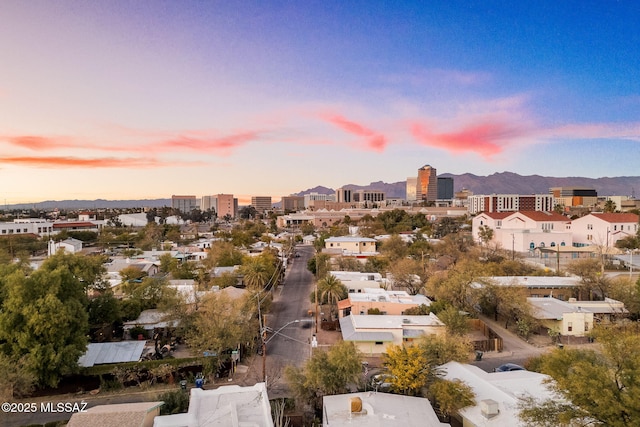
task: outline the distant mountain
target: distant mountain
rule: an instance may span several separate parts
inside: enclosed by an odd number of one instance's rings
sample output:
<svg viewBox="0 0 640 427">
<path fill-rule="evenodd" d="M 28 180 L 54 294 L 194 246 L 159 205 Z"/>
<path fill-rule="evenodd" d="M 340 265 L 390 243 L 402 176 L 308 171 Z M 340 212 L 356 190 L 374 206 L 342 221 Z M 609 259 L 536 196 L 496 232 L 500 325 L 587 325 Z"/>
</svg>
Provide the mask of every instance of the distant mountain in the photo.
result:
<svg viewBox="0 0 640 427">
<path fill-rule="evenodd" d="M 460 175 L 446 174 L 438 175 L 444 177 L 453 177 L 455 192 L 465 188 L 470 190 L 475 194 L 547 194 L 550 187 L 569 186 L 574 186 L 592 188 L 596 190 L 599 196 L 610 196 L 614 195 L 627 196 L 635 195 L 640 189 L 640 176 L 632 177 L 610 177 L 596 178 L 574 177 L 546 177 L 538 175 L 523 176 L 510 172 L 503 172 L 485 176 L 479 176 L 471 174 L 464 174 Z"/>
<path fill-rule="evenodd" d="M 156 199 L 122 200 L 111 200 L 98 199 L 94 200 L 62 200 L 58 201 L 52 200 L 35 203 L 29 203 L 9 205 L 6 208 L 13 209 L 43 209 L 47 210 L 56 208 L 61 209 L 83 209 L 126 208 L 151 207 L 158 207 L 171 206 L 171 199 Z"/>
<path fill-rule="evenodd" d="M 470 173 L 458 175 L 446 173 L 437 176 L 442 177 L 452 177 L 454 181 L 454 190 L 459 191 L 464 188 L 469 190 L 476 194 L 547 194 L 550 188 L 562 186 L 566 187 L 573 186 L 591 188 L 595 188 L 599 196 L 619 195 L 624 196 L 636 196 L 636 193 L 640 193 L 640 176 L 632 177 L 608 177 L 598 178 L 572 177 L 547 177 L 536 175 L 523 176 L 512 172 L 493 173 L 488 176 L 478 176 Z M 385 191 L 387 198 L 406 198 L 406 182 L 386 183 L 379 181 L 364 185 L 346 184 L 343 188 Z M 332 194 L 336 190 L 319 186 L 312 189 L 302 191 L 296 195 L 304 195 L 313 192 L 324 194 Z"/>
</svg>

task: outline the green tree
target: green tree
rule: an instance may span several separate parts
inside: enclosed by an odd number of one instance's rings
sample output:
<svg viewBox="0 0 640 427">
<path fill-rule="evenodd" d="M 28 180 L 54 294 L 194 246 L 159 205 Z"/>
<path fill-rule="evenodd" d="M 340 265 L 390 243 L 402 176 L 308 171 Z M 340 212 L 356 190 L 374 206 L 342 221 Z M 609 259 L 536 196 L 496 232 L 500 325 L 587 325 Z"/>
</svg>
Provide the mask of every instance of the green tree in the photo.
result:
<svg viewBox="0 0 640 427">
<path fill-rule="evenodd" d="M 249 288 L 254 289 L 263 289 L 268 283 L 272 283 L 276 280 L 274 258 L 270 253 L 263 253 L 261 255 L 254 257 L 245 257 L 244 261 L 239 270 L 240 274 L 243 276 L 245 285 Z"/>
<path fill-rule="evenodd" d="M 454 335 L 446 334 L 428 335 L 421 338 L 416 344 L 424 353 L 429 365 L 434 368 L 451 361 L 466 363 L 469 361 L 470 355 L 473 349 L 473 344 L 466 338 Z"/>
<path fill-rule="evenodd" d="M 384 240 L 379 249 L 379 252 L 387 257 L 391 263 L 406 257 L 408 252 L 408 246 L 406 242 L 404 242 L 400 236 L 396 234 L 394 234 L 385 240 Z"/>
<path fill-rule="evenodd" d="M 468 315 L 460 312 L 460 310 L 452 306 L 450 306 L 437 314 L 438 318 L 445 324 L 447 332 L 452 335 L 462 336 L 466 334 L 470 329 L 468 321 Z"/>
<path fill-rule="evenodd" d="M 476 404 L 475 398 L 475 394 L 470 386 L 458 379 L 450 381 L 449 380 L 437 379 L 429 388 L 429 394 L 436 402 L 441 412 L 446 415 L 450 416 L 465 408 Z"/>
<path fill-rule="evenodd" d="M 523 402 L 520 416 L 529 426 L 568 425 L 575 421 L 577 425 L 587 420 L 592 425 L 603 425 L 615 427 L 640 425 L 640 401 L 637 397 L 640 392 L 640 337 L 630 327 L 611 325 L 613 326 L 596 328 L 593 333 L 596 340 L 601 346 L 601 351 L 580 349 L 557 349 L 540 357 L 534 364 L 540 367 L 540 371 L 551 376 L 554 380 L 548 385 L 563 398 L 543 402 L 533 399 Z"/>
<path fill-rule="evenodd" d="M 419 293 L 424 287 L 421 275 L 423 271 L 421 262 L 410 258 L 403 258 L 389 264 L 389 272 L 392 278 L 392 283 L 395 288 L 402 288 L 412 295 Z"/>
<path fill-rule="evenodd" d="M 610 199 L 606 201 L 604 205 L 603 210 L 606 213 L 614 213 L 616 210 L 616 204 L 612 199 L 611 201 Z"/>
<path fill-rule="evenodd" d="M 235 349 L 240 343 L 252 342 L 259 332 L 259 326 L 256 317 L 247 313 L 247 302 L 244 298 L 234 299 L 230 298 L 226 293 L 217 293 L 209 295 L 203 300 L 194 320 L 192 329 L 188 333 L 188 340 L 190 347 L 201 354 L 205 351 L 216 354 L 216 361 L 222 364 L 227 356 L 224 352 L 230 349 Z"/>
<path fill-rule="evenodd" d="M 86 351 L 88 328 L 87 301 L 84 282 L 80 279 L 85 276 L 77 268 L 80 263 L 75 259 L 76 255 L 58 254 L 46 260 L 39 269 L 29 274 L 17 269 L 3 280 L 5 295 L 0 312 L 0 352 L 14 362 L 23 361 L 26 371 L 34 375 L 39 385 L 48 386 L 56 386 L 61 376 L 76 370 L 78 358 Z"/>
<path fill-rule="evenodd" d="M 362 356 L 353 343 L 346 341 L 341 341 L 327 351 L 317 350 L 301 369 L 290 364 L 285 369 L 285 379 L 299 402 L 310 405 L 317 410 L 322 409 L 322 396 L 339 394 L 348 392 L 348 384 L 357 384 L 360 380 L 362 369 Z"/>
<path fill-rule="evenodd" d="M 229 267 L 242 264 L 243 256 L 241 252 L 230 242 L 222 241 L 215 241 L 212 245 L 208 252 L 205 263 L 209 268 L 220 267 Z"/>
<path fill-rule="evenodd" d="M 99 327 L 114 323 L 122 318 L 122 314 L 120 308 L 120 301 L 116 299 L 111 291 L 106 291 L 89 300 L 88 308 L 89 324 L 93 327 Z"/>
</svg>

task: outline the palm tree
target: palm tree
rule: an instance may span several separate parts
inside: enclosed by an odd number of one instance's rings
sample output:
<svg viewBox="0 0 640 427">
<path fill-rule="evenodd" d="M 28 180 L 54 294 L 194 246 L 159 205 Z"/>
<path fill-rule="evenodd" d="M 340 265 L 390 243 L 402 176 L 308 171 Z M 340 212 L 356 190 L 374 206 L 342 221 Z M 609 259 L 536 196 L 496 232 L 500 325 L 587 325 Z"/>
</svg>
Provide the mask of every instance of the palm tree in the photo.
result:
<svg viewBox="0 0 640 427">
<path fill-rule="evenodd" d="M 321 300 L 324 300 L 326 296 L 328 302 L 330 305 L 331 314 L 331 318 L 333 318 L 334 308 L 339 300 L 346 298 L 348 292 L 347 288 L 343 285 L 341 281 L 334 276 L 329 274 L 324 278 L 318 282 L 318 288 L 321 293 Z"/>
<path fill-rule="evenodd" d="M 248 288 L 257 289 L 263 289 L 270 278 L 270 273 L 267 267 L 261 259 L 257 257 L 255 258 L 249 258 L 248 261 L 241 266 L 240 271 L 244 277 L 244 283 Z"/>
</svg>

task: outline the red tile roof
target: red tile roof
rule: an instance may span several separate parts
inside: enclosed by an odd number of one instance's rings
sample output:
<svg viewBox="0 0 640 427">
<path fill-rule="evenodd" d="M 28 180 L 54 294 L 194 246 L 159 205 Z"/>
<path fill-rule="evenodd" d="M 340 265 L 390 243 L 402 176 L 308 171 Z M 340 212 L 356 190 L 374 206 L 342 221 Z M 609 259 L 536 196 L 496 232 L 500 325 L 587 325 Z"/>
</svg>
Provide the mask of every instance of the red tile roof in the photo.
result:
<svg viewBox="0 0 640 427">
<path fill-rule="evenodd" d="M 556 212 L 531 211 L 520 211 L 520 213 L 535 221 L 544 221 L 567 222 L 571 222 L 567 217 Z"/>
<path fill-rule="evenodd" d="M 500 220 L 505 218 L 513 214 L 515 212 L 481 212 L 481 213 L 477 215 L 485 215 L 495 220 Z"/>
<path fill-rule="evenodd" d="M 82 222 L 58 222 L 53 224 L 53 228 L 63 228 L 82 227 L 97 227 L 94 223 L 86 221 Z"/>
<path fill-rule="evenodd" d="M 639 216 L 635 214 L 631 213 L 591 213 L 593 216 L 603 220 L 603 221 L 611 223 L 639 223 Z"/>
</svg>

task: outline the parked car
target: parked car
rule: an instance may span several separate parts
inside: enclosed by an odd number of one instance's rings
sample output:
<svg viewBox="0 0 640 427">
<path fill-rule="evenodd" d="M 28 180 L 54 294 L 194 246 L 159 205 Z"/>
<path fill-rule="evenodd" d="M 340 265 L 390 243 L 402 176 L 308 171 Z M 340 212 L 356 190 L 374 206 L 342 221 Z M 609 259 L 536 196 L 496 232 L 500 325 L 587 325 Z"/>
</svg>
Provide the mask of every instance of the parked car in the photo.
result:
<svg viewBox="0 0 640 427">
<path fill-rule="evenodd" d="M 512 363 L 506 363 L 494 369 L 494 372 L 506 372 L 511 371 L 526 370 L 526 369 L 519 365 Z"/>
</svg>

